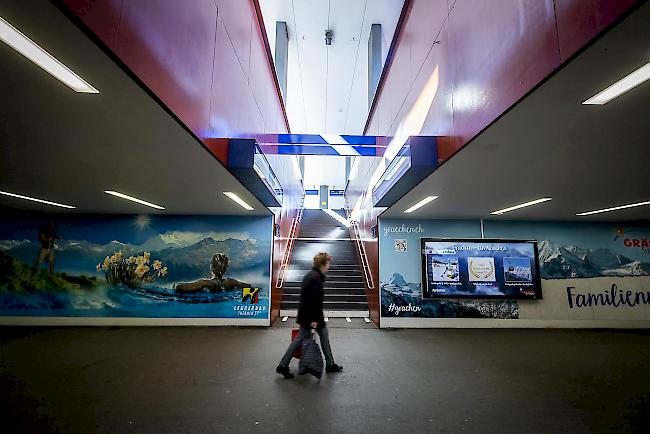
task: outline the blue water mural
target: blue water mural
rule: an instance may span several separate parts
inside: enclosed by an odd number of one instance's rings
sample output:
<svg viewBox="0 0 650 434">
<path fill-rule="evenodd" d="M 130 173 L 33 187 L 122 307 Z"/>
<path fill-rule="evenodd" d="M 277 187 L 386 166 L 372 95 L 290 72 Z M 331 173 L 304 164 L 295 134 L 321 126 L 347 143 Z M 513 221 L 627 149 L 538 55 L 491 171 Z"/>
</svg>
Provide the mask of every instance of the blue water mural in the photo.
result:
<svg viewBox="0 0 650 434">
<path fill-rule="evenodd" d="M 39 240 L 39 230 L 46 219 L 32 215 L 19 218 L 3 217 L 0 221 L 0 315 L 12 316 L 159 317 L 255 318 L 264 319 L 269 318 L 270 263 L 272 244 L 272 217 L 212 216 L 99 216 L 77 215 L 58 217 L 56 223 L 56 237 L 53 248 L 55 270 L 54 274 L 47 272 L 49 255 L 45 255 L 42 266 L 36 269 L 34 263 L 42 246 Z"/>
</svg>

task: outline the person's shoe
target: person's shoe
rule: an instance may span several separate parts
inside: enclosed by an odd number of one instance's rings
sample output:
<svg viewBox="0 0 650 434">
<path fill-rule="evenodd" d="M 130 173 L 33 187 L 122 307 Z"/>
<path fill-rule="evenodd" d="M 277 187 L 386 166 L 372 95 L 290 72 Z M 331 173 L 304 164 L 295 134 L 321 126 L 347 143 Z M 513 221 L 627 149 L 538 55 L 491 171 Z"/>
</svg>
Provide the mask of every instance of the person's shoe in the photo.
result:
<svg viewBox="0 0 650 434">
<path fill-rule="evenodd" d="M 276 368 L 276 373 L 283 375 L 285 379 L 289 379 L 294 378 L 294 376 L 290 371 L 289 367 L 283 367 L 279 365 Z"/>
<path fill-rule="evenodd" d="M 343 369 L 343 367 L 339 365 L 335 364 L 331 365 L 326 367 L 326 372 L 328 373 L 341 372 Z"/>
</svg>

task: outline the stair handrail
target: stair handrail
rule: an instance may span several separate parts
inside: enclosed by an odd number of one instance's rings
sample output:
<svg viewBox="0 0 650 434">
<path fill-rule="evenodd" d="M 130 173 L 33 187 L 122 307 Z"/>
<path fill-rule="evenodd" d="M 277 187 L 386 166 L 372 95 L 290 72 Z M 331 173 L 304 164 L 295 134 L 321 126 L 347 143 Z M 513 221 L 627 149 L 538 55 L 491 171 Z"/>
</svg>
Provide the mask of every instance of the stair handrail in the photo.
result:
<svg viewBox="0 0 650 434">
<path fill-rule="evenodd" d="M 276 288 L 282 288 L 285 275 L 288 267 L 289 262 L 296 237 L 296 233 L 297 229 L 302 217 L 303 207 L 301 203 L 301 207 L 298 212 L 297 216 L 293 218 L 288 240 L 285 248 L 278 278 L 276 282 Z"/>
<path fill-rule="evenodd" d="M 362 268 L 364 272 L 364 275 L 368 289 L 372 291 L 374 288 L 374 284 L 372 276 L 366 254 L 365 246 L 362 241 L 359 226 L 357 221 L 351 218 L 351 213 L 348 207 L 345 206 L 347 216 L 348 214 L 348 219 L 352 227 L 355 239 L 355 242 L 361 261 Z"/>
</svg>

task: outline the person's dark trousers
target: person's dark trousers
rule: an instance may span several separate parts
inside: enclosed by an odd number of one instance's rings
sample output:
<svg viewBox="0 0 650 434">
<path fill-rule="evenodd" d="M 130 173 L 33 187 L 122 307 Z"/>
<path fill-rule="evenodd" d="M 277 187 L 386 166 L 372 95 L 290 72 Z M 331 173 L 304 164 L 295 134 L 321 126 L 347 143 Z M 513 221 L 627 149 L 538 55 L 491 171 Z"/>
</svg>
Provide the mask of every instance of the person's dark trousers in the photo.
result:
<svg viewBox="0 0 650 434">
<path fill-rule="evenodd" d="M 302 346 L 303 340 L 309 338 L 312 330 L 301 326 L 299 333 L 289 346 L 286 352 L 282 358 L 279 364 L 282 367 L 288 367 L 294 352 Z M 316 330 L 320 337 L 320 343 L 326 362 L 326 366 L 334 366 L 334 361 L 331 350 L 329 339 L 329 333 L 327 327 L 316 328 Z"/>
</svg>

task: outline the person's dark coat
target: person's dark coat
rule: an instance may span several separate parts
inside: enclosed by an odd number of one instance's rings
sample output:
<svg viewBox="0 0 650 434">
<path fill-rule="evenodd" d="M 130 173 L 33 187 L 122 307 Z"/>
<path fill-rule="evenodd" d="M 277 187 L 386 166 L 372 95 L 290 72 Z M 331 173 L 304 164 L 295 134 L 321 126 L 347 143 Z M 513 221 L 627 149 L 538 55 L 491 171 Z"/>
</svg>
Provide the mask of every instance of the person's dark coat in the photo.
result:
<svg viewBox="0 0 650 434">
<path fill-rule="evenodd" d="M 314 268 L 304 276 L 301 286 L 301 294 L 297 318 L 297 323 L 306 328 L 310 328 L 310 324 L 314 322 L 318 323 L 318 328 L 325 327 L 323 308 L 324 294 L 323 283 L 325 280 L 325 275 L 319 270 Z"/>
</svg>

